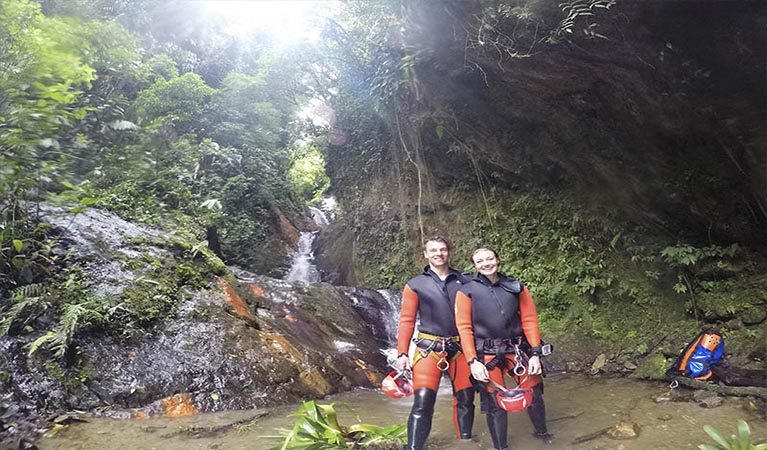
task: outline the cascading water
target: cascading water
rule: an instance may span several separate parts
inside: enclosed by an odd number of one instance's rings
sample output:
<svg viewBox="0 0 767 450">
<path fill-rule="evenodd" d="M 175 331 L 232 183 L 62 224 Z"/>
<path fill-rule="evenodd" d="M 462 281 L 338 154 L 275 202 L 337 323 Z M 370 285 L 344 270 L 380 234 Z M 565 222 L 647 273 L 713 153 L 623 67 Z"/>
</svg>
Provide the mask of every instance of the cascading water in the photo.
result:
<svg viewBox="0 0 767 450">
<path fill-rule="evenodd" d="M 385 328 L 388 341 L 390 345 L 396 347 L 397 334 L 399 319 L 399 313 L 401 305 L 401 291 L 389 289 L 381 289 L 376 291 L 385 299 L 388 309 L 382 315 L 382 321 Z"/>
<path fill-rule="evenodd" d="M 290 282 L 300 282 L 311 283 L 320 281 L 320 274 L 316 267 L 313 263 L 314 257 L 312 250 L 312 245 L 316 237 L 315 232 L 302 232 L 299 239 L 298 249 L 294 253 L 290 269 L 284 280 Z"/>
<path fill-rule="evenodd" d="M 397 358 L 397 333 L 398 329 L 401 304 L 401 290 L 382 289 L 377 291 L 384 299 L 388 309 L 382 316 L 382 321 L 388 337 L 388 347 L 380 351 L 385 355 L 391 365 Z M 412 354 L 414 345 L 411 345 L 410 354 Z M 415 328 L 414 335 L 417 331 L 418 323 Z"/>
<path fill-rule="evenodd" d="M 297 282 L 312 283 L 320 281 L 320 274 L 314 263 L 314 256 L 312 248 L 314 242 L 318 231 L 313 232 L 301 232 L 299 240 L 298 247 L 293 256 L 290 269 L 284 279 L 289 282 Z M 314 221 L 320 229 L 330 223 L 328 217 L 323 210 L 309 206 L 308 208 Z M 323 207 L 332 207 L 332 203 L 327 203 L 323 200 Z"/>
<path fill-rule="evenodd" d="M 369 311 L 371 324 L 378 324 L 383 327 L 382 332 L 374 332 L 383 346 L 381 353 L 385 355 L 390 364 L 397 358 L 397 335 L 401 298 L 401 290 L 382 289 L 377 291 L 378 297 L 371 290 L 364 294 L 361 290 L 351 296 L 359 307 L 361 302 L 366 305 Z M 301 233 L 297 250 L 294 254 L 289 272 L 284 278 L 287 282 L 295 282 L 314 283 L 320 281 L 320 274 L 314 263 L 313 244 L 319 231 Z M 329 224 L 332 220 L 335 203 L 332 198 L 327 198 L 322 201 L 320 208 L 308 206 L 310 215 L 320 229 Z"/>
</svg>

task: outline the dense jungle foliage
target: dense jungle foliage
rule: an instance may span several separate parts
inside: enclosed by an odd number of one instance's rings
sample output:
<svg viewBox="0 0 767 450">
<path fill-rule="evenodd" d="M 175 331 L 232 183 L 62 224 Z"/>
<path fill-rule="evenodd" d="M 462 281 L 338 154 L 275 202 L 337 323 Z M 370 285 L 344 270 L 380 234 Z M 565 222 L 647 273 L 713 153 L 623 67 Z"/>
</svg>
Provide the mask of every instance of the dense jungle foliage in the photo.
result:
<svg viewBox="0 0 767 450">
<path fill-rule="evenodd" d="M 303 203 L 320 195 L 327 183 L 313 134 L 297 145 L 307 126 L 295 113 L 309 97 L 292 65 L 293 49 L 275 49 L 263 35 L 248 41 L 225 33 L 220 23 L 197 26 L 200 18 L 182 4 L 154 1 L 120 2 L 0 1 L 0 199 L 0 289 L 4 313 L 0 333 L 31 331 L 35 318 L 49 310 L 61 317 L 55 333 L 42 340 L 60 355 L 77 330 L 117 328 L 116 334 L 129 336 L 174 312 L 180 286 L 194 286 L 200 275 L 222 272 L 188 261 L 209 248 L 221 259 L 260 272 L 268 272 L 281 265 L 293 244 L 285 228 L 304 224 Z M 39 217 L 41 204 L 59 204 L 75 214 L 93 206 L 114 211 L 130 221 L 172 231 L 190 244 L 166 243 L 188 260 L 147 262 L 158 269 L 151 279 L 121 293 L 120 298 L 95 298 L 87 292 L 88 279 L 66 251 L 57 250 L 57 237 Z M 175 30 L 164 21 L 169 14 L 179 21 Z"/>
<path fill-rule="evenodd" d="M 399 288 L 422 263 L 419 246 L 426 235 L 442 232 L 455 241 L 454 265 L 468 270 L 470 249 L 481 244 L 497 247 L 507 271 L 529 283 L 550 333 L 578 330 L 602 343 L 631 345 L 643 355 L 667 334 L 688 336 L 705 323 L 722 323 L 746 362 L 765 356 L 764 308 L 767 303 L 764 250 L 767 213 L 764 167 L 763 97 L 764 45 L 752 32 L 764 24 L 764 10 L 755 2 L 710 6 L 672 2 L 623 5 L 612 0 L 431 2 L 389 0 L 341 3 L 335 16 L 322 16 L 320 39 L 289 44 L 265 34 L 232 35 L 221 20 L 207 18 L 189 2 L 150 0 L 0 0 L 0 291 L 5 309 L 0 333 L 31 332 L 35 317 L 55 310 L 63 339 L 42 341 L 58 353 L 77 330 L 121 321 L 115 305 L 131 308 L 130 291 L 121 299 L 95 300 L 81 291 L 88 281 L 57 247 L 56 236 L 37 218 L 40 203 L 57 203 L 77 212 L 93 206 L 114 211 L 130 221 L 169 230 L 187 241 L 178 253 L 192 258 L 202 250 L 213 252 L 195 272 L 217 273 L 216 257 L 257 273 L 276 273 L 291 248 L 294 228 L 307 229 L 303 205 L 328 193 L 339 199 L 338 221 L 323 234 L 323 267 L 344 283 Z M 166 308 L 149 311 L 158 320 L 173 314 L 173 293 Z M 172 281 L 174 292 L 190 278 Z"/>
</svg>

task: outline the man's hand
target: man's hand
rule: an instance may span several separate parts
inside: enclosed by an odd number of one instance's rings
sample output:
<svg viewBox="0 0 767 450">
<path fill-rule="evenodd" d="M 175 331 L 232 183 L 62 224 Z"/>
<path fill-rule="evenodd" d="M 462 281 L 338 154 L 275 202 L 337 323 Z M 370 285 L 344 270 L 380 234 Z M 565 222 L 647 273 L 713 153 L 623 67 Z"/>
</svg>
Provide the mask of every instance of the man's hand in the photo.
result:
<svg viewBox="0 0 767 450">
<path fill-rule="evenodd" d="M 475 358 L 470 364 L 471 373 L 475 380 L 483 382 L 489 381 L 489 374 L 487 369 L 485 365 Z"/>
<path fill-rule="evenodd" d="M 408 356 L 409 355 L 402 354 L 404 355 L 399 356 L 396 361 L 395 363 L 396 369 L 400 372 L 411 369 L 410 360 Z"/>
<path fill-rule="evenodd" d="M 528 371 L 528 375 L 540 375 L 542 372 L 542 368 L 539 356 L 533 356 L 529 358 Z"/>
</svg>

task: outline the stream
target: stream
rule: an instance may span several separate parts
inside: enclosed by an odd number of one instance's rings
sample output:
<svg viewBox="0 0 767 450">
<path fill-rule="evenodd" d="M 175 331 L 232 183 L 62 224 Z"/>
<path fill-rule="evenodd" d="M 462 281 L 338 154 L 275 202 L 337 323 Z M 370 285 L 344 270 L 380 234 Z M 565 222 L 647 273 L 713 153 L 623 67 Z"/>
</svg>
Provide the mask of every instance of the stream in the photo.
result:
<svg viewBox="0 0 767 450">
<path fill-rule="evenodd" d="M 767 426 L 762 412 L 750 410 L 747 398 L 727 397 L 717 408 L 704 408 L 694 401 L 666 401 L 671 397 L 689 397 L 690 392 L 679 389 L 670 397 L 668 388 L 661 382 L 643 382 L 626 378 L 589 378 L 581 375 L 553 374 L 546 378 L 546 398 L 549 429 L 554 436 L 554 444 L 546 445 L 531 437 L 532 427 L 526 414 L 510 414 L 509 449 L 595 449 L 605 450 L 696 449 L 700 443 L 714 444 L 702 428 L 705 424 L 713 425 L 725 436 L 735 433 L 736 419 L 743 418 L 751 425 L 753 442 L 763 442 L 767 437 Z M 269 437 L 277 434 L 279 429 L 291 426 L 294 419 L 287 416 L 296 410 L 297 404 L 267 409 L 221 412 L 174 419 L 160 418 L 121 420 L 93 417 L 86 418 L 87 422 L 73 424 L 53 437 L 42 438 L 37 444 L 41 450 L 156 450 L 267 450 L 277 442 Z M 345 403 L 355 410 L 363 423 L 386 425 L 405 422 L 411 405 L 411 398 L 393 400 L 377 390 L 356 390 L 324 399 L 321 403 Z M 462 443 L 454 439 L 449 384 L 443 383 L 438 397 L 433 426 L 427 449 L 454 450 L 493 449 L 483 415 L 477 413 L 473 441 Z M 578 438 L 611 426 L 623 420 L 640 425 L 639 437 L 626 440 L 615 440 L 605 435 L 577 444 L 572 443 Z M 251 418 L 261 413 L 268 413 L 247 431 L 230 429 L 209 437 L 194 437 L 188 430 L 215 427 Z M 355 422 L 354 415 L 337 406 L 341 424 L 349 425 Z"/>
</svg>

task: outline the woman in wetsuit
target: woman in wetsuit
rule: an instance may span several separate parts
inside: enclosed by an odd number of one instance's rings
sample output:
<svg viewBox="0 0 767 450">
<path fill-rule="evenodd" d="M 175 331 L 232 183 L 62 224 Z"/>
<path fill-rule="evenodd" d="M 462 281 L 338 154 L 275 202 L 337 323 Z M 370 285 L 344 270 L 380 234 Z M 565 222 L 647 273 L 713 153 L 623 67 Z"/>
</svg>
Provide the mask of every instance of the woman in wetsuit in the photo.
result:
<svg viewBox="0 0 767 450">
<path fill-rule="evenodd" d="M 496 389 L 490 381 L 504 387 L 504 373 L 511 375 L 524 388 L 531 388 L 533 392 L 532 404 L 526 409 L 535 429 L 534 436 L 547 443 L 551 443 L 551 435 L 547 432 L 543 394 L 541 355 L 541 341 L 537 314 L 533 300 L 527 287 L 515 278 L 498 273 L 499 260 L 495 251 L 487 248 L 479 248 L 472 253 L 472 261 L 478 273 L 471 283 L 465 284 L 456 297 L 456 321 L 463 351 L 468 361 L 473 378 L 482 383 L 488 383 L 483 395 L 483 405 L 487 404 L 487 424 L 496 450 L 508 449 L 507 438 L 508 419 L 506 411 L 499 406 L 494 395 L 488 394 Z"/>
</svg>

